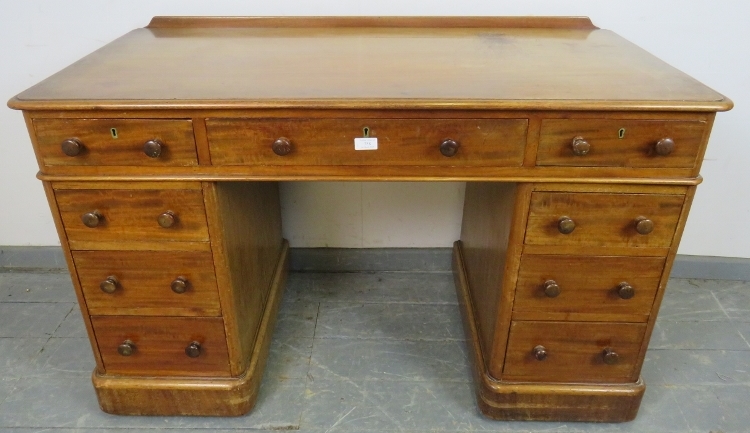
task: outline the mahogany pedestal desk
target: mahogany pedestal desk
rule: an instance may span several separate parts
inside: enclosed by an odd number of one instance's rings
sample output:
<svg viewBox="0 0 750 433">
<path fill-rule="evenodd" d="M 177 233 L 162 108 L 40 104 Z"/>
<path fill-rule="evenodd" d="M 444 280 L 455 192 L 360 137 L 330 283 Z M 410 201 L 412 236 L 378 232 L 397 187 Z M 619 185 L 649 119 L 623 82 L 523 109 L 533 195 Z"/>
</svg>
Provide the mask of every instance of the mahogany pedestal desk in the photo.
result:
<svg viewBox="0 0 750 433">
<path fill-rule="evenodd" d="M 454 245 L 454 275 L 474 366 L 478 404 L 483 414 L 496 419 L 623 421 L 635 418 L 645 387 L 639 373 L 694 193 L 715 112 L 731 109 L 732 102 L 609 31 L 597 29 L 587 18 L 502 17 L 474 18 L 215 18 L 155 17 L 147 28 L 134 30 L 12 99 L 8 105 L 23 111 L 97 363 L 92 379 L 102 410 L 118 414 L 201 415 L 241 415 L 254 405 L 285 280 L 288 245 L 282 238 L 277 181 L 467 181 L 461 237 Z"/>
</svg>

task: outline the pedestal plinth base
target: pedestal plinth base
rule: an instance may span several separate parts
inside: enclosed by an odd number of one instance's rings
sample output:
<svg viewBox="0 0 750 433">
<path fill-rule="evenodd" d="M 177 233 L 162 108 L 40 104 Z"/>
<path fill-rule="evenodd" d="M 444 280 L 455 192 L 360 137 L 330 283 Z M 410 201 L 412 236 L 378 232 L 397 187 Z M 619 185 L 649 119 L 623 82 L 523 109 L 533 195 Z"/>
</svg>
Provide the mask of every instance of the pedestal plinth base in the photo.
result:
<svg viewBox="0 0 750 433">
<path fill-rule="evenodd" d="M 159 415 L 240 416 L 250 411 L 255 403 L 269 349 L 277 312 L 285 284 L 288 259 L 288 243 L 285 242 L 277 267 L 257 335 L 248 370 L 240 377 L 224 378 L 113 376 L 94 372 L 92 378 L 101 409 L 108 413 L 126 415 Z"/>
<path fill-rule="evenodd" d="M 453 272 L 468 345 L 472 358 L 478 405 L 481 412 L 489 418 L 501 420 L 619 422 L 633 420 L 637 414 L 645 389 L 645 385 L 641 378 L 636 383 L 620 384 L 580 384 L 504 382 L 496 380 L 488 374 L 481 348 L 462 255 L 460 242 L 455 242 L 453 253 Z"/>
</svg>

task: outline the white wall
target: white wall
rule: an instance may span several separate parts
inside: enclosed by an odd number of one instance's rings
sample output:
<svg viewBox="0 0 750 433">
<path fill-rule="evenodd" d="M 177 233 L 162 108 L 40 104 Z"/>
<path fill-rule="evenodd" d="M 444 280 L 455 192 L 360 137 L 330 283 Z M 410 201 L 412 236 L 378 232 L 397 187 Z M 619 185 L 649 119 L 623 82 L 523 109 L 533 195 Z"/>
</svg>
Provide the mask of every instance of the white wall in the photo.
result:
<svg viewBox="0 0 750 433">
<path fill-rule="evenodd" d="M 296 0 L 255 1 L 227 0 L 107 0 L 30 0 L 18 1 L 0 0 L 0 98 L 5 100 L 133 28 L 145 26 L 153 15 L 588 15 L 597 26 L 613 30 L 734 100 L 736 109 L 718 115 L 702 171 L 705 181 L 699 189 L 679 253 L 684 254 L 750 258 L 750 194 L 750 148 L 745 142 L 750 135 L 750 43 L 750 2 L 739 0 L 708 1 L 704 0 L 536 0 L 521 2 L 489 0 L 436 1 L 432 0 L 324 1 Z M 462 184 L 376 183 L 302 183 L 282 186 L 285 235 L 297 246 L 380 247 L 420 247 L 449 246 L 459 233 L 463 192 Z M 0 107 L 0 245 L 58 245 L 58 241 L 40 183 L 34 177 L 37 167 L 20 112 Z"/>
</svg>

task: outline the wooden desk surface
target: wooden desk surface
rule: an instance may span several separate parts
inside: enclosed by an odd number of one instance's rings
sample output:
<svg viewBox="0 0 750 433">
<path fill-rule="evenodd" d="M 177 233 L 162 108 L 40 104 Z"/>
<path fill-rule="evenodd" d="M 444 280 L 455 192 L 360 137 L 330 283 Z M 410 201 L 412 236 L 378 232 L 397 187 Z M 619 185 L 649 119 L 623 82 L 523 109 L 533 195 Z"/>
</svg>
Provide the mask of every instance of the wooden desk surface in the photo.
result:
<svg viewBox="0 0 750 433">
<path fill-rule="evenodd" d="M 586 18 L 246 18 L 241 19 L 156 17 L 148 27 L 132 31 L 10 100 L 9 106 L 20 109 L 123 109 L 168 107 L 185 108 L 409 108 L 623 110 L 721 111 L 731 109 L 731 101 L 610 31 L 598 29 Z"/>
</svg>

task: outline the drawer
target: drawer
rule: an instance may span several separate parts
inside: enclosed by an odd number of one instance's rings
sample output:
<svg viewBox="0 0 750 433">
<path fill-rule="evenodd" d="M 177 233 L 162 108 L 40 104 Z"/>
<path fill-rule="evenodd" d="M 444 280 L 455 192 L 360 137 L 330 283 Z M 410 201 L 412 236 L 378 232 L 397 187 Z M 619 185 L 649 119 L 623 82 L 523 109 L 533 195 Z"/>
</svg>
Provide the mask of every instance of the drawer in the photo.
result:
<svg viewBox="0 0 750 433">
<path fill-rule="evenodd" d="M 601 247 L 670 247 L 673 238 L 685 198 L 683 194 L 643 194 L 556 192 L 537 191 L 532 193 L 525 241 L 527 245 L 580 246 Z"/>
<path fill-rule="evenodd" d="M 174 189 L 156 190 L 117 190 L 107 189 L 75 190 L 57 189 L 55 195 L 65 230 L 72 249 L 80 249 L 79 245 L 89 245 L 93 243 L 110 243 L 113 248 L 102 246 L 107 249 L 117 249 L 123 242 L 134 241 L 165 242 L 193 241 L 208 242 L 209 239 L 202 190 L 178 190 Z"/>
<path fill-rule="evenodd" d="M 691 168 L 699 164 L 698 158 L 701 153 L 704 135 L 707 127 L 706 122 L 699 121 L 630 120 L 610 119 L 544 119 L 542 123 L 537 159 L 537 166 L 595 166 Z M 577 155 L 573 143 L 575 137 L 579 137 L 588 144 L 588 152 L 584 155 Z M 576 146 L 578 152 L 585 151 L 586 145 L 579 141 Z M 670 151 L 669 143 L 665 141 L 657 146 L 661 139 L 671 139 L 674 144 Z"/>
<path fill-rule="evenodd" d="M 513 321 L 511 326 L 502 380 L 517 381 L 550 382 L 583 382 L 594 383 L 599 382 L 622 383 L 635 381 L 635 368 L 647 324 L 625 323 L 557 322 L 537 322 Z"/>
<path fill-rule="evenodd" d="M 572 317 L 578 320 L 611 321 L 647 321 L 655 298 L 665 263 L 665 258 L 657 257 L 577 256 L 551 255 L 523 255 L 521 259 L 513 308 L 515 317 L 523 315 L 525 321 L 532 317 L 537 320 L 568 320 Z"/>
<path fill-rule="evenodd" d="M 135 251 L 74 251 L 72 255 L 89 312 L 93 315 L 153 315 L 176 316 L 220 316 L 221 312 L 211 252 Z"/>
<path fill-rule="evenodd" d="M 117 166 L 197 166 L 197 156 L 192 124 L 191 120 L 98 119 L 34 119 L 33 123 L 36 134 L 38 149 L 44 165 L 94 165 Z M 150 156 L 144 152 L 149 147 Z"/>
<path fill-rule="evenodd" d="M 522 166 L 528 123 L 527 119 L 207 119 L 206 123 L 212 163 L 222 165 L 404 165 Z M 377 150 L 355 150 L 353 139 L 366 136 L 377 139 Z M 281 137 L 287 139 L 292 150 L 282 157 L 273 151 L 274 142 Z M 440 146 L 448 139 L 459 145 L 453 156 L 443 156 Z"/>
<path fill-rule="evenodd" d="M 91 320 L 101 357 L 107 374 L 175 376 L 187 375 L 198 376 L 230 376 L 229 361 L 222 318 L 186 318 L 164 317 L 112 316 L 92 316 Z"/>
</svg>

